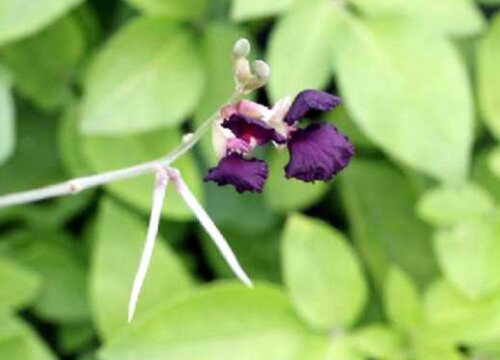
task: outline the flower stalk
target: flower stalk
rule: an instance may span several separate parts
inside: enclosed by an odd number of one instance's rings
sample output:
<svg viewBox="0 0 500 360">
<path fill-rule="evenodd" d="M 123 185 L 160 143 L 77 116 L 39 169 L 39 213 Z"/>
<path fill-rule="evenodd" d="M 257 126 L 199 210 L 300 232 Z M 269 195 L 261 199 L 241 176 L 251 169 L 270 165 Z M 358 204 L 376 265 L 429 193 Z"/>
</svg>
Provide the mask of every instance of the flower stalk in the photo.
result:
<svg viewBox="0 0 500 360">
<path fill-rule="evenodd" d="M 94 175 L 77 178 L 49 186 L 17 193 L 0 196 L 0 208 L 35 202 L 51 198 L 78 193 L 87 189 L 134 177 L 156 172 L 158 168 L 167 168 L 176 160 L 192 148 L 220 117 L 220 112 L 218 108 L 196 131 L 185 136 L 181 144 L 162 158 L 121 169 L 109 171 Z M 236 103 L 242 99 L 244 95 L 265 85 L 270 73 L 269 66 L 262 60 L 254 61 L 254 73 L 251 69 L 247 58 L 251 49 L 247 39 L 239 39 L 233 49 L 233 71 L 235 79 L 235 90 L 228 100 L 224 103 L 222 107 Z"/>
<path fill-rule="evenodd" d="M 236 257 L 224 237 L 210 217 L 187 186 L 178 170 L 171 168 L 167 170 L 170 179 L 185 202 L 195 215 L 200 223 L 212 239 L 220 252 L 234 273 L 243 283 L 249 287 L 253 286 L 252 282 L 239 263 Z"/>
<path fill-rule="evenodd" d="M 151 260 L 153 253 L 155 241 L 157 237 L 162 209 L 168 184 L 171 181 L 187 205 L 193 212 L 200 223 L 210 236 L 226 261 L 234 273 L 243 283 L 249 287 L 253 286 L 252 282 L 241 266 L 226 240 L 215 224 L 193 194 L 183 179 L 181 174 L 177 169 L 171 168 L 158 168 L 156 175 L 156 180 L 153 192 L 152 208 L 144 248 L 133 284 L 129 302 L 128 313 L 128 322 L 130 323 L 133 319 L 139 298 Z"/>
<path fill-rule="evenodd" d="M 217 111 L 201 124 L 198 129 L 177 147 L 162 158 L 139 164 L 133 166 L 69 180 L 64 182 L 36 189 L 0 196 L 0 208 L 30 203 L 61 196 L 76 194 L 84 190 L 135 177 L 156 172 L 158 168 L 165 168 L 169 166 L 176 160 L 190 150 L 210 128 L 211 124 L 215 122 L 219 117 L 219 111 Z M 237 88 L 225 104 L 230 104 L 236 102 L 242 98 L 244 92 Z"/>
<path fill-rule="evenodd" d="M 159 223 L 161 218 L 161 214 L 169 178 L 167 171 L 163 168 L 158 168 L 156 175 L 156 180 L 153 192 L 152 206 L 148 229 L 145 243 L 138 269 L 135 276 L 130 297 L 128 311 L 128 323 L 132 321 L 145 278 L 150 264 L 159 227 Z"/>
<path fill-rule="evenodd" d="M 226 261 L 237 277 L 247 286 L 252 287 L 252 282 L 241 266 L 226 240 L 215 224 L 189 189 L 178 170 L 168 167 L 176 160 L 192 148 L 210 128 L 220 121 L 221 113 L 219 109 L 211 116 L 193 133 L 185 134 L 180 145 L 162 158 L 133 166 L 89 176 L 77 178 L 61 183 L 38 189 L 23 192 L 0 196 L 0 208 L 33 202 L 59 196 L 78 193 L 86 189 L 150 173 L 156 173 L 156 180 L 153 195 L 151 213 L 145 243 L 130 295 L 128 310 L 128 322 L 132 322 L 151 261 L 157 236 L 168 183 L 172 181 L 176 189 L 212 239 Z M 222 108 L 233 105 L 241 100 L 244 95 L 264 85 L 267 81 L 270 71 L 268 65 L 261 60 L 254 62 L 252 70 L 247 58 L 250 51 L 250 43 L 245 39 L 241 39 L 236 44 L 233 50 L 233 68 L 235 80 L 235 91 Z"/>
</svg>

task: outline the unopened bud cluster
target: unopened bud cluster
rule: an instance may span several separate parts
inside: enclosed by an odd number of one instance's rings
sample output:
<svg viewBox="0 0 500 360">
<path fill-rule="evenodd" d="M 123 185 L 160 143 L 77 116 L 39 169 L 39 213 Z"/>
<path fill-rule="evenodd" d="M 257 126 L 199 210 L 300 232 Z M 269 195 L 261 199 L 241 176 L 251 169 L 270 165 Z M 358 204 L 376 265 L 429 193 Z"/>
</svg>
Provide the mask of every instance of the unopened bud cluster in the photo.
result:
<svg viewBox="0 0 500 360">
<path fill-rule="evenodd" d="M 233 61 L 234 75 L 237 88 L 246 93 L 254 90 L 265 85 L 269 79 L 270 73 L 270 68 L 268 64 L 262 60 L 256 60 L 251 65 L 248 57 L 251 50 L 250 42 L 246 39 L 239 39 L 236 43 L 233 49 Z"/>
</svg>

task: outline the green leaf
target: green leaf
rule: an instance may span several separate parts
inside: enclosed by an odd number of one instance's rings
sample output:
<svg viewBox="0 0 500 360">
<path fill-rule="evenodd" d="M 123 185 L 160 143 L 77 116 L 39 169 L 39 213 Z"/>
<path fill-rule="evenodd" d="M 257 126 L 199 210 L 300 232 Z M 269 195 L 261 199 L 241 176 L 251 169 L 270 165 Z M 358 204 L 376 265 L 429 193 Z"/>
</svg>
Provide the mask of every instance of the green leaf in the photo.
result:
<svg viewBox="0 0 500 360">
<path fill-rule="evenodd" d="M 163 0 L 125 0 L 131 5 L 144 12 L 148 15 L 156 15 L 172 17 L 178 19 L 197 19 L 202 17 L 207 9 L 208 1 L 206 0 L 171 0 L 167 1 Z"/>
<path fill-rule="evenodd" d="M 52 110 L 61 106 L 71 97 L 71 83 L 75 75 L 76 68 L 83 56 L 85 49 L 85 42 L 84 35 L 77 21 L 71 17 L 66 17 L 53 24 L 34 36 L 8 45 L 3 48 L 4 60 L 12 72 L 16 88 L 22 95 L 31 100 L 38 106 L 46 110 Z"/>
<path fill-rule="evenodd" d="M 98 18 L 98 13 L 93 7 L 91 3 L 86 2 L 74 10 L 71 16 L 78 22 L 79 26 L 83 31 L 83 35 L 87 46 L 87 51 L 91 50 L 95 50 L 95 48 L 101 44 L 104 29 L 102 28 Z M 87 63 L 82 66 L 86 69 Z M 83 72 L 78 74 L 82 75 Z M 79 77 L 78 80 L 82 80 Z"/>
<path fill-rule="evenodd" d="M 279 249 L 280 229 L 276 228 L 263 232 L 259 232 L 251 231 L 247 232 L 241 229 L 233 228 L 220 227 L 222 232 L 236 254 L 241 265 L 252 280 L 260 280 L 280 282 L 281 276 Z M 228 266 L 226 261 L 222 258 L 218 249 L 214 246 L 213 241 L 206 233 L 203 229 L 199 229 L 199 236 L 202 240 L 202 245 L 206 255 L 208 263 L 217 275 L 230 279 L 234 279 L 234 274 Z"/>
<path fill-rule="evenodd" d="M 456 47 L 460 54 L 465 65 L 469 73 L 475 72 L 475 69 L 477 61 L 477 36 L 470 36 L 466 37 L 453 38 Z M 484 128 L 481 126 L 481 122 L 476 120 L 474 126 L 475 124 L 475 134 L 476 138 L 481 136 L 483 132 Z"/>
<path fill-rule="evenodd" d="M 250 235 L 269 231 L 281 226 L 282 221 L 282 217 L 267 206 L 262 196 L 249 193 L 238 194 L 232 187 L 220 187 L 213 183 L 205 183 L 207 208 L 207 211 L 218 226 L 242 233 Z M 245 216 L 241 216 L 244 212 Z"/>
<path fill-rule="evenodd" d="M 491 160 L 494 150 L 487 149 L 480 152 L 475 156 L 472 177 L 473 180 L 482 186 L 487 189 L 490 195 L 494 197 L 496 203 L 500 203 L 500 176 L 496 176 L 493 172 L 491 168 Z"/>
<path fill-rule="evenodd" d="M 362 271 L 354 253 L 341 233 L 321 222 L 299 215 L 293 215 L 288 221 L 285 227 L 282 239 L 283 243 L 282 258 L 284 269 L 284 277 L 292 300 L 296 307 L 299 314 L 313 327 L 325 330 L 350 326 L 357 320 L 366 303 L 367 290 Z"/>
<path fill-rule="evenodd" d="M 93 249 L 90 280 L 90 294 L 92 305 L 92 314 L 99 333 L 103 339 L 107 339 L 113 335 L 121 328 L 127 324 L 127 313 L 128 303 L 134 277 L 139 263 L 146 234 L 146 223 L 141 220 L 114 202 L 105 198 L 101 203 L 96 229 L 95 242 Z M 140 318 L 155 306 L 166 304 L 178 295 L 191 289 L 193 284 L 191 279 L 179 261 L 161 238 L 158 237 L 152 259 L 139 301 L 134 322 L 141 322 Z"/>
<path fill-rule="evenodd" d="M 0 44 L 34 34 L 84 1 L 82 0 L 47 0 L 34 2 L 30 0 L 0 0 Z"/>
<path fill-rule="evenodd" d="M 323 349 L 315 349 L 314 353 L 309 352 L 301 359 L 308 360 L 330 360 L 334 359 L 351 360 L 365 360 L 366 358 L 363 354 L 357 347 L 355 343 L 350 336 L 346 336 L 342 333 L 336 334 L 338 333 L 333 332 L 330 337 L 324 337 Z"/>
<path fill-rule="evenodd" d="M 419 286 L 425 284 L 435 276 L 437 269 L 431 243 L 431 230 L 425 223 L 416 217 L 414 209 L 417 196 L 409 181 L 397 170 L 386 162 L 373 160 L 357 160 L 353 161 L 347 170 L 339 176 L 341 187 L 341 193 L 349 219 L 354 240 L 379 288 L 383 285 L 390 267 L 396 266 L 409 275 Z"/>
<path fill-rule="evenodd" d="M 476 0 L 477 2 L 481 4 L 488 5 L 492 6 L 500 4 L 500 0 Z"/>
<path fill-rule="evenodd" d="M 353 119 L 366 136 L 394 158 L 440 180 L 452 183 L 461 183 L 465 178 L 468 170 L 473 134 L 473 117 L 472 98 L 465 67 L 458 53 L 449 42 L 441 37 L 427 34 L 414 27 L 389 22 L 381 23 L 362 22 L 350 17 L 344 40 L 336 51 L 336 64 L 343 99 Z M 435 74 L 440 74 L 440 80 L 435 82 Z"/>
<path fill-rule="evenodd" d="M 453 287 L 453 285 L 445 281 L 437 281 L 428 291 L 425 298 L 425 314 L 426 322 L 433 328 L 434 340 L 441 343 L 450 342 L 469 345 L 491 341 L 500 341 L 500 292 L 481 299 L 475 300 L 471 299 Z"/>
<path fill-rule="evenodd" d="M 0 315 L 0 359 L 43 360 L 56 360 L 56 356 L 51 352 L 49 348 L 29 325 L 22 320 L 11 314 L 2 312 Z"/>
<path fill-rule="evenodd" d="M 500 269 L 498 265 L 500 261 L 500 213 L 496 211 L 476 219 L 465 221 L 448 230 L 440 230 L 435 236 L 435 246 L 438 259 L 445 274 L 450 281 L 471 298 L 479 298 L 500 289 Z"/>
<path fill-rule="evenodd" d="M 78 123 L 80 112 L 80 107 L 72 102 L 65 108 L 60 120 L 60 125 L 58 131 L 58 138 L 57 140 L 60 159 L 65 169 L 71 177 L 85 176 L 92 172 L 87 163 L 83 154 L 82 143 L 82 138 L 78 130 Z"/>
<path fill-rule="evenodd" d="M 494 342 L 490 343 L 482 344 L 474 348 L 472 353 L 473 353 L 474 358 L 479 359 L 497 359 L 500 355 L 500 343 L 498 342 Z"/>
<path fill-rule="evenodd" d="M 22 191 L 66 180 L 68 176 L 63 169 L 58 153 L 57 143 L 58 121 L 39 113 L 20 108 L 17 124 L 18 128 L 18 137 L 15 155 L 0 169 L 0 195 L 18 191 Z M 46 203 L 42 206 L 35 204 L 6 208 L 0 211 L 0 221 L 21 221 L 31 226 L 47 228 L 60 226 L 84 208 L 93 198 L 92 192 L 87 192 L 73 197 L 63 197 Z"/>
<path fill-rule="evenodd" d="M 409 277 L 403 272 L 397 268 L 392 268 L 388 275 L 385 288 L 384 297 L 386 313 L 388 318 L 393 325 L 400 330 L 410 332 L 417 327 L 421 321 L 422 316 L 422 312 L 419 293 L 415 285 Z"/>
<path fill-rule="evenodd" d="M 3 193 L 26 190 L 37 187 L 64 180 L 64 172 L 57 156 L 56 144 L 57 122 L 52 121 L 47 117 L 33 111 L 29 111 L 25 109 L 20 109 L 17 122 L 18 128 L 18 140 L 15 155 L 1 168 L 0 175 L 0 191 Z"/>
<path fill-rule="evenodd" d="M 57 335 L 58 343 L 60 350 L 65 354 L 69 354 L 76 353 L 84 349 L 87 349 L 91 344 L 95 336 L 94 331 L 90 323 L 78 323 L 76 324 L 65 324 L 59 327 Z"/>
<path fill-rule="evenodd" d="M 79 358 L 78 356 L 78 360 L 102 360 L 100 359 L 99 359 L 94 351 L 90 351 L 85 353 L 83 353 Z"/>
<path fill-rule="evenodd" d="M 203 89 L 204 73 L 198 52 L 192 34 L 168 18 L 141 18 L 131 22 L 114 37 L 100 53 L 90 69 L 86 85 L 86 95 L 84 99 L 81 127 L 82 131 L 89 134 L 127 134 L 146 131 L 165 126 L 172 126 L 178 124 L 195 109 Z"/>
<path fill-rule="evenodd" d="M 216 360 L 267 360 L 295 360 L 302 347 L 308 331 L 297 319 L 289 303 L 280 290 L 269 286 L 257 286 L 253 289 L 246 289 L 241 285 L 221 284 L 203 289 L 171 305 L 162 306 L 141 321 L 135 322 L 113 337 L 101 353 L 102 360 L 134 360 L 138 359 L 159 360 L 189 360 L 193 359 Z"/>
<path fill-rule="evenodd" d="M 372 358 L 393 359 L 397 359 L 396 355 L 400 352 L 404 342 L 404 337 L 396 330 L 386 325 L 378 324 L 368 325 L 368 326 L 356 331 L 351 337 L 352 341 L 357 349 L 367 357 Z"/>
<path fill-rule="evenodd" d="M 419 201 L 417 208 L 418 213 L 421 218 L 436 226 L 446 227 L 451 226 L 472 218 L 487 214 L 494 209 L 494 201 L 490 194 L 480 186 L 474 183 L 469 183 L 460 188 L 442 187 L 435 188 L 427 192 Z"/>
<path fill-rule="evenodd" d="M 500 57 L 500 15 L 497 15 L 492 21 L 489 30 L 479 42 L 478 59 L 478 89 L 480 106 L 487 124 L 495 136 L 500 140 L 500 70 L 498 66 L 498 60 Z"/>
<path fill-rule="evenodd" d="M 330 355 L 331 348 L 333 343 L 327 335 L 321 332 L 317 332 L 311 336 L 309 336 L 304 347 L 304 349 L 296 359 L 303 360 L 326 360 L 331 358 Z"/>
<path fill-rule="evenodd" d="M 489 166 L 492 172 L 493 173 L 498 177 L 496 178 L 500 178 L 500 147 L 497 147 L 491 154 L 489 158 Z"/>
<path fill-rule="evenodd" d="M 333 111 L 328 112 L 326 116 L 326 120 L 330 122 L 340 130 L 340 131 L 348 136 L 349 140 L 354 143 L 356 149 L 367 150 L 373 150 L 377 148 L 373 144 L 360 130 L 349 115 L 345 107 L 341 105 Z"/>
<path fill-rule="evenodd" d="M 46 320 L 67 323 L 79 322 L 88 318 L 90 312 L 87 300 L 86 284 L 87 276 L 85 267 L 72 238 L 62 233 L 37 230 L 36 232 L 24 233 L 11 240 L 16 259 L 27 268 L 38 274 L 41 280 L 41 290 L 34 304 L 34 311 L 40 317 Z"/>
<path fill-rule="evenodd" d="M 289 155 L 287 151 L 273 151 L 269 156 L 269 176 L 264 191 L 264 197 L 266 202 L 271 209 L 282 212 L 304 209 L 311 206 L 322 198 L 328 189 L 328 184 L 323 182 L 307 183 L 294 179 L 286 179 L 284 169 L 285 166 L 288 161 Z"/>
<path fill-rule="evenodd" d="M 454 346 L 446 344 L 441 344 L 428 340 L 422 343 L 418 343 L 415 347 L 414 351 L 414 355 L 416 360 L 466 360 L 467 358 L 457 349 Z"/>
<path fill-rule="evenodd" d="M 181 143 L 181 134 L 175 129 L 165 129 L 142 134 L 117 137 L 105 136 L 87 136 L 82 139 L 83 152 L 89 166 L 95 172 L 103 172 L 137 164 L 164 156 L 168 151 L 172 150 Z M 105 186 L 108 190 L 122 199 L 148 213 L 150 212 L 152 194 L 154 182 L 154 176 L 144 175 L 122 182 L 118 182 Z M 180 170 L 184 179 L 195 196 L 199 199 L 203 200 L 203 192 L 202 177 L 198 170 L 193 153 L 191 152 L 183 156 L 172 165 Z M 191 210 L 187 207 L 182 199 L 173 186 L 168 186 L 163 214 L 169 218 L 176 220 L 190 220 L 193 216 Z"/>
<path fill-rule="evenodd" d="M 0 166 L 11 156 L 14 151 L 16 137 L 15 132 L 14 100 L 11 91 L 12 84 L 10 75 L 4 67 L 0 65 Z"/>
<path fill-rule="evenodd" d="M 38 274 L 25 268 L 16 262 L 5 258 L 0 258 L 0 309 L 20 309 L 32 303 L 39 291 L 41 282 Z"/>
<path fill-rule="evenodd" d="M 331 68 L 330 61 L 331 33 L 337 21 L 332 3 L 324 1 L 305 2 L 284 17 L 279 20 L 270 37 L 267 56 L 272 72 L 268 88 L 271 98 L 275 100 L 288 95 L 293 96 L 300 91 L 306 88 L 321 88 L 325 86 L 330 78 Z"/>
<path fill-rule="evenodd" d="M 463 36 L 477 33 L 483 28 L 485 21 L 480 11 L 472 0 L 406 0 L 348 0 L 354 5 L 358 6 L 360 10 L 370 16 L 377 17 L 384 17 L 391 16 L 411 22 L 414 22 L 428 30 L 432 30 L 449 34 Z"/>
<path fill-rule="evenodd" d="M 231 18 L 236 21 L 242 21 L 277 15 L 289 9 L 296 0 L 275 0 L 271 1 L 267 0 L 232 0 L 231 13 Z"/>
</svg>

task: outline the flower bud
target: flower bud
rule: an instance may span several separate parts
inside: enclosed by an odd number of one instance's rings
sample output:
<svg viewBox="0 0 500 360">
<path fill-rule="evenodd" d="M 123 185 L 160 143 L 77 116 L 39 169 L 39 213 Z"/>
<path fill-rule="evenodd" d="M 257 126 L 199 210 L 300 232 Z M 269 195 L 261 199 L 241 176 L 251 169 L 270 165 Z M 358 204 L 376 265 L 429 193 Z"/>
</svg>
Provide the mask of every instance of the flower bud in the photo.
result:
<svg viewBox="0 0 500 360">
<path fill-rule="evenodd" d="M 269 65 L 265 62 L 261 60 L 255 60 L 253 64 L 253 68 L 256 76 L 260 79 L 266 82 L 269 79 L 271 70 L 270 69 Z"/>
<path fill-rule="evenodd" d="M 251 80 L 253 76 L 250 68 L 250 64 L 247 58 L 243 57 L 239 57 L 241 58 L 235 58 L 234 61 L 234 74 L 235 80 L 237 84 L 243 87 Z"/>
<path fill-rule="evenodd" d="M 250 44 L 248 40 L 244 38 L 242 38 L 237 41 L 234 46 L 233 51 L 233 56 L 236 58 L 245 58 L 249 55 L 251 48 Z"/>
<path fill-rule="evenodd" d="M 251 91 L 259 88 L 265 85 L 269 79 L 270 73 L 270 69 L 269 65 L 265 62 L 261 60 L 256 60 L 253 64 L 254 75 L 244 84 L 244 88 L 247 93 Z"/>
</svg>

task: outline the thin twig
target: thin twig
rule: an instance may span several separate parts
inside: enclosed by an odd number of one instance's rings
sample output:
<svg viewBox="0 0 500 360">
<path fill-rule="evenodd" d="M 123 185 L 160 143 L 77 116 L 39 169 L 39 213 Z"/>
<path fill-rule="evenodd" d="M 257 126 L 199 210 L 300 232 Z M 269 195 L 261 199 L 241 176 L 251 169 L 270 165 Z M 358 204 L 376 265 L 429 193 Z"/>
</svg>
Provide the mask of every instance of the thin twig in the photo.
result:
<svg viewBox="0 0 500 360">
<path fill-rule="evenodd" d="M 173 168 L 157 168 L 155 187 L 153 191 L 152 207 L 146 239 L 136 275 L 135 276 L 129 300 L 128 313 L 128 322 L 130 323 L 133 319 L 139 298 L 149 267 L 152 258 L 155 242 L 158 232 L 159 224 L 167 186 L 170 180 L 174 183 L 175 187 L 187 205 L 193 212 L 212 239 L 231 269 L 242 282 L 249 287 L 253 287 L 252 282 L 239 263 L 234 253 L 222 234 L 189 189 L 178 170 Z"/>
<path fill-rule="evenodd" d="M 143 251 L 133 284 L 129 302 L 128 313 L 128 323 L 132 321 L 138 301 L 153 253 L 155 241 L 157 236 L 161 214 L 169 178 L 167 172 L 164 168 L 158 168 L 156 176 L 156 180 L 153 192 L 151 216 L 150 217 L 146 240 Z"/>
<path fill-rule="evenodd" d="M 246 274 L 226 240 L 215 224 L 195 197 L 187 186 L 178 170 L 171 168 L 167 169 L 167 171 L 170 179 L 185 202 L 198 219 L 200 223 L 210 236 L 220 252 L 234 273 L 243 283 L 249 287 L 253 287 L 252 282 L 247 274 Z"/>
<path fill-rule="evenodd" d="M 42 188 L 0 196 L 0 208 L 34 202 L 50 198 L 72 194 L 75 194 L 87 189 L 114 182 L 138 176 L 149 173 L 154 173 L 159 168 L 166 168 L 195 145 L 206 132 L 219 115 L 217 111 L 204 122 L 200 126 L 195 132 L 176 148 L 162 158 L 129 167 L 84 177 L 77 178 Z M 244 93 L 240 90 L 236 90 L 225 104 L 230 104 L 239 100 Z"/>
</svg>

